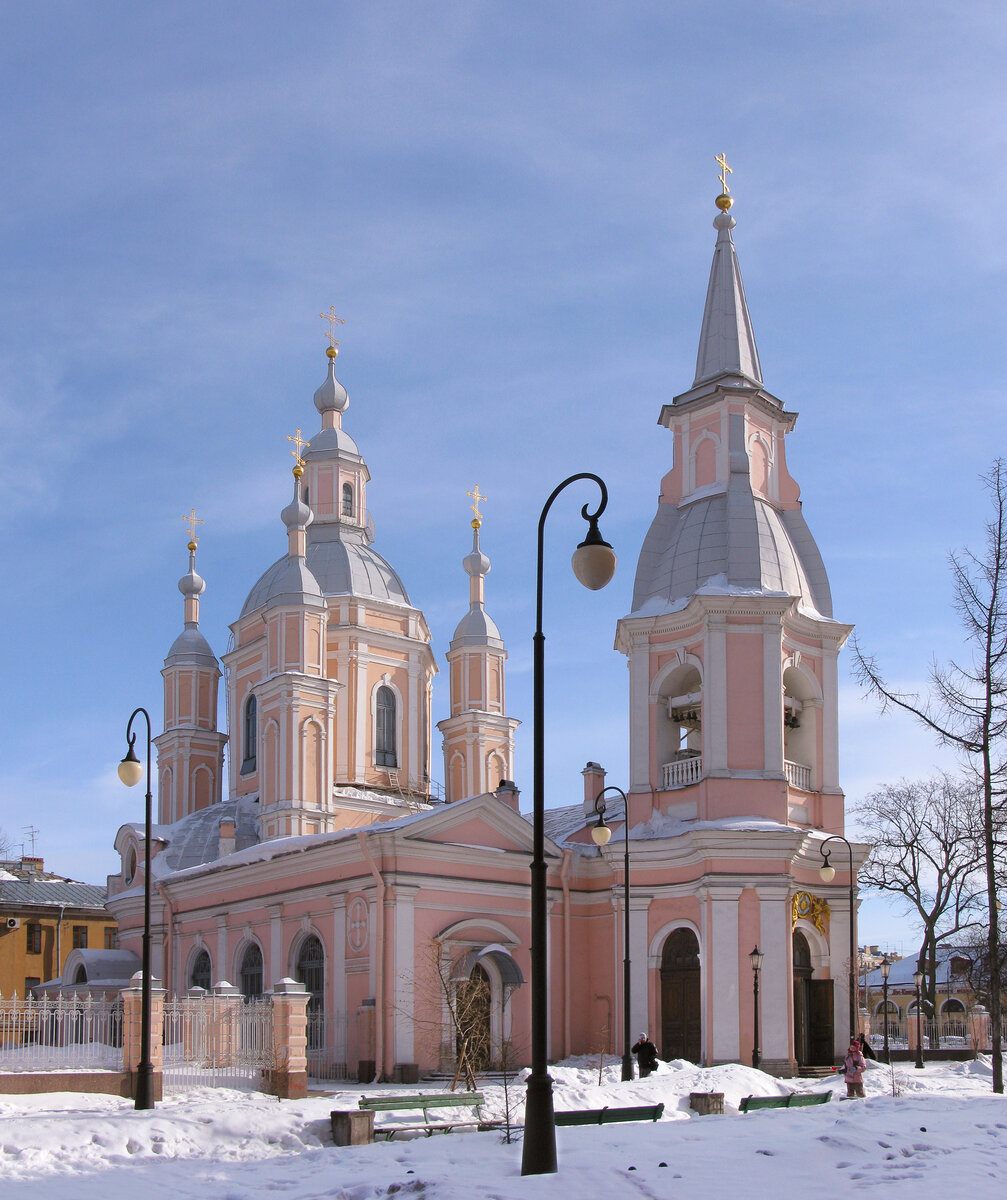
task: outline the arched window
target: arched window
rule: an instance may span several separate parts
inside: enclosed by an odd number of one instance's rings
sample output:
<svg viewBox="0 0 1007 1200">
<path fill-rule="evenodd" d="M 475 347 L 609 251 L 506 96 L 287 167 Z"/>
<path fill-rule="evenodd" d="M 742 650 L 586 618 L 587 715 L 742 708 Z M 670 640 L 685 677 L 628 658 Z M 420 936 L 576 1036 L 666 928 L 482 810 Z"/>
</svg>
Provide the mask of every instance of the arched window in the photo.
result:
<svg viewBox="0 0 1007 1200">
<path fill-rule="evenodd" d="M 198 987 L 208 991 L 211 986 L 211 963 L 208 951 L 204 948 L 199 952 L 194 960 L 190 976 L 190 987 Z"/>
<path fill-rule="evenodd" d="M 243 759 L 241 767 L 241 774 L 247 774 L 256 770 L 257 742 L 257 703 L 255 695 L 251 694 L 246 700 L 244 712 L 243 733 Z"/>
<path fill-rule="evenodd" d="M 308 993 L 307 1016 L 307 1037 L 309 1049 L 318 1049 L 325 1043 L 323 1022 L 324 1018 L 324 953 L 322 945 L 318 937 L 313 934 L 304 939 L 299 948 L 295 970 L 295 978 L 304 985 Z"/>
<path fill-rule="evenodd" d="M 242 959 L 240 974 L 240 986 L 242 994 L 247 998 L 254 998 L 262 995 L 263 989 L 263 962 L 261 950 L 257 944 L 251 942 L 246 949 Z"/>
<path fill-rule="evenodd" d="M 347 482 L 342 485 L 342 516 L 352 517 L 354 512 L 354 501 L 353 488 L 351 483 Z"/>
<path fill-rule="evenodd" d="M 396 738 L 396 698 L 391 688 L 383 686 L 377 689 L 376 702 L 375 760 L 376 766 L 397 767 Z"/>
</svg>

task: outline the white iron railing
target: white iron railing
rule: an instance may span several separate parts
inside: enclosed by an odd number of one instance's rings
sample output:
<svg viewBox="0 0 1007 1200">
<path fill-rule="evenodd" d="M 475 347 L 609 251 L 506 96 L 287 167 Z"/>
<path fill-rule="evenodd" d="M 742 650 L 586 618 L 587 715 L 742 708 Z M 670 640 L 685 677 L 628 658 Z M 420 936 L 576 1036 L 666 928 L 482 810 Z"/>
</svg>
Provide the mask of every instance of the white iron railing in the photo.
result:
<svg viewBox="0 0 1007 1200">
<path fill-rule="evenodd" d="M 307 1016 L 307 1073 L 310 1078 L 321 1080 L 340 1080 L 350 1078 L 348 1059 L 348 1022 L 345 1014 L 328 1015 L 321 1013 L 309 1012 Z"/>
<path fill-rule="evenodd" d="M 662 790 L 670 790 L 690 786 L 698 782 L 702 777 L 702 766 L 703 760 L 701 754 L 693 757 L 685 757 L 663 765 L 662 770 Z"/>
<path fill-rule="evenodd" d="M 788 784 L 798 790 L 811 791 L 811 767 L 788 760 L 784 760 L 785 770 Z"/>
<path fill-rule="evenodd" d="M 266 1072 L 273 1067 L 273 1007 L 269 996 L 246 1000 L 242 997 L 207 995 L 166 1000 L 163 1007 L 164 1023 L 163 1076 L 165 1090 L 173 1090 L 193 1086 L 222 1086 L 254 1091 L 264 1085 Z"/>
<path fill-rule="evenodd" d="M 14 1072 L 51 1071 L 75 1069 L 121 1070 L 123 1065 L 122 1040 L 122 1006 L 118 998 L 95 997 L 86 993 L 70 996 L 0 1000 L 0 1070 Z"/>
</svg>

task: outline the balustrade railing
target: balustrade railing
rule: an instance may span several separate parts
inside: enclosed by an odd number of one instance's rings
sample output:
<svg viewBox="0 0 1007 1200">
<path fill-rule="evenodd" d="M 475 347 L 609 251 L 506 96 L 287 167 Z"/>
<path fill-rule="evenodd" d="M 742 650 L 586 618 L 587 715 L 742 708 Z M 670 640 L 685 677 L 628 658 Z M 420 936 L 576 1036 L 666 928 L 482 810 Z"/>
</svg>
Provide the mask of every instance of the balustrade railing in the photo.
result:
<svg viewBox="0 0 1007 1200">
<path fill-rule="evenodd" d="M 690 786 L 698 782 L 702 778 L 703 770 L 703 760 L 701 754 L 677 759 L 662 766 L 662 790 L 670 790 Z"/>
<path fill-rule="evenodd" d="M 801 791 L 811 791 L 811 767 L 788 760 L 784 760 L 785 771 L 787 780 L 790 786 Z"/>
</svg>

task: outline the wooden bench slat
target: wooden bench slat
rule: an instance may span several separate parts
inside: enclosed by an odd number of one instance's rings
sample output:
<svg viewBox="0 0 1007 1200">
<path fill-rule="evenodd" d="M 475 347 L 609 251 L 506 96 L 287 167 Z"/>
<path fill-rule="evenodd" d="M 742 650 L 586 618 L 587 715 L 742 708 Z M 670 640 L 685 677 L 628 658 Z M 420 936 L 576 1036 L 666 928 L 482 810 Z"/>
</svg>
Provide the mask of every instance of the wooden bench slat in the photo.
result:
<svg viewBox="0 0 1007 1200">
<path fill-rule="evenodd" d="M 754 1110 L 812 1106 L 828 1102 L 832 1095 L 831 1091 L 816 1093 L 791 1093 L 785 1096 L 768 1097 L 750 1096 L 743 1098 L 738 1110 L 743 1113 Z"/>
<path fill-rule="evenodd" d="M 576 1126 L 646 1120 L 657 1121 L 664 1112 L 664 1103 L 651 1106 L 615 1107 L 587 1110 L 560 1110 L 555 1113 L 555 1125 L 560 1126 Z"/>
</svg>

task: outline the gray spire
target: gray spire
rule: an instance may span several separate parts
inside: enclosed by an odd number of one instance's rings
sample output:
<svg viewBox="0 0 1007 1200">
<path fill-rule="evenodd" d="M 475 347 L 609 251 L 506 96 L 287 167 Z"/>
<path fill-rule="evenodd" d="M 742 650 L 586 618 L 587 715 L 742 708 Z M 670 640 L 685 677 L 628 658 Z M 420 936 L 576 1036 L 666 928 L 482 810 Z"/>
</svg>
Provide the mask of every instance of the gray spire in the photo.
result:
<svg viewBox="0 0 1007 1200">
<path fill-rule="evenodd" d="M 720 211 L 713 223 L 718 232 L 709 281 L 700 337 L 696 374 L 693 386 L 726 374 L 741 376 L 758 385 L 762 385 L 761 367 L 745 295 L 740 268 L 731 233 L 737 222 L 725 211 Z"/>
</svg>

